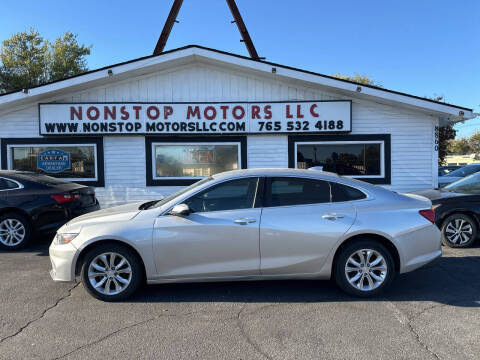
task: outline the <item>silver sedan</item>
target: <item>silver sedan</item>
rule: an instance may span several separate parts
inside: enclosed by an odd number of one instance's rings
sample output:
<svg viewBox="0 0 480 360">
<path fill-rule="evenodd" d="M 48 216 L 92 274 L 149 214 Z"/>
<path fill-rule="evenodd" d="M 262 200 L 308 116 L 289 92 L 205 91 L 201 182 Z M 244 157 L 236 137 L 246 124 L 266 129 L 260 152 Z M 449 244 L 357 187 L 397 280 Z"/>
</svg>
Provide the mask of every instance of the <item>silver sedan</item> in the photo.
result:
<svg viewBox="0 0 480 360">
<path fill-rule="evenodd" d="M 286 279 L 332 279 L 347 293 L 358 296 L 373 296 L 386 289 L 393 281 L 395 274 L 412 271 L 441 256 L 441 235 L 434 223 L 435 215 L 429 200 L 420 196 L 398 194 L 376 186 L 321 171 L 286 169 L 251 169 L 222 173 L 202 180 L 162 200 L 130 204 L 95 212 L 76 218 L 59 229 L 50 247 L 51 275 L 55 281 L 73 281 L 79 275 L 85 289 L 96 298 L 107 301 L 121 300 L 133 294 L 145 281 L 150 284 L 175 282 Z"/>
</svg>

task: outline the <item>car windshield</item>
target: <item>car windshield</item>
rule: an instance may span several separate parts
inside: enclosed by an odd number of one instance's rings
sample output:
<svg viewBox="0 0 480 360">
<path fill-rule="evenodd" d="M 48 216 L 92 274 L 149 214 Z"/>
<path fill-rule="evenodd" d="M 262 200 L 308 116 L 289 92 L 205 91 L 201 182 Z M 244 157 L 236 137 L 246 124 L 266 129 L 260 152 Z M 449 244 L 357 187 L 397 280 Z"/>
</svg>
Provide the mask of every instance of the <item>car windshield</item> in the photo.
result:
<svg viewBox="0 0 480 360">
<path fill-rule="evenodd" d="M 213 177 L 208 177 L 201 180 L 174 193 L 164 198 L 157 202 L 155 202 L 150 206 L 145 208 L 145 209 L 156 208 L 160 207 L 179 196 L 189 191 L 210 181 L 213 180 Z"/>
<path fill-rule="evenodd" d="M 480 173 L 475 173 L 471 175 L 456 181 L 444 187 L 443 190 L 451 192 L 463 193 L 470 194 L 480 194 Z"/>
<path fill-rule="evenodd" d="M 480 171 L 480 165 L 472 166 L 468 166 L 468 165 L 450 172 L 447 174 L 443 176 L 445 177 L 464 177 Z"/>
</svg>

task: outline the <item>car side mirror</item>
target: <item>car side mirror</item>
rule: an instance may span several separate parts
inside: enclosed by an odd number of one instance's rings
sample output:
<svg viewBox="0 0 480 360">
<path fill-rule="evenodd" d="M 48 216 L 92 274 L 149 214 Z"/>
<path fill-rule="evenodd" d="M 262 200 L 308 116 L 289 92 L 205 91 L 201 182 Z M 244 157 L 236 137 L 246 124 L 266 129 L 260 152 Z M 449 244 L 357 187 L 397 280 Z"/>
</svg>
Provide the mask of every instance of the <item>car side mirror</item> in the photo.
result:
<svg viewBox="0 0 480 360">
<path fill-rule="evenodd" d="M 191 211 L 188 205 L 183 203 L 182 204 L 178 204 L 173 207 L 170 212 L 171 215 L 178 216 L 185 216 L 190 214 L 191 212 Z"/>
</svg>

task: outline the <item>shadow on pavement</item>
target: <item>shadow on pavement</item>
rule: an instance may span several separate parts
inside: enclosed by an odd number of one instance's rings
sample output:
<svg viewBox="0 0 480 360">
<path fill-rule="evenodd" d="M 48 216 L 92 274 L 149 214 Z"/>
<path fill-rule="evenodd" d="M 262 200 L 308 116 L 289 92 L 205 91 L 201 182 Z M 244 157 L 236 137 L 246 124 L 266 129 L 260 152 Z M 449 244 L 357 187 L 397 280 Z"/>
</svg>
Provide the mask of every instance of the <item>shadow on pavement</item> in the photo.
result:
<svg viewBox="0 0 480 360">
<path fill-rule="evenodd" d="M 130 302 L 264 302 L 280 303 L 285 302 L 301 302 L 360 301 L 355 297 L 350 297 L 338 289 L 333 281 L 297 280 L 279 280 L 273 281 L 191 283 L 152 285 L 146 287 L 136 296 L 132 298 Z M 390 301 L 394 302 L 409 301 L 429 301 L 466 307 L 480 307 L 480 257 L 445 257 L 432 264 L 413 272 L 397 276 L 391 288 L 383 295 L 377 298 L 369 299 L 360 299 L 366 301 Z"/>
<path fill-rule="evenodd" d="M 0 253 L 27 253 L 32 254 L 36 256 L 49 256 L 48 249 L 53 239 L 54 234 L 36 234 L 28 246 L 24 249 L 19 250 L 15 251 L 9 251 L 0 249 Z"/>
<path fill-rule="evenodd" d="M 359 298 L 351 297 L 339 290 L 333 281 L 299 280 L 280 280 L 276 281 L 251 281 L 165 284 L 147 286 L 126 302 L 256 302 L 271 302 L 275 303 L 290 302 L 304 302 L 359 301 Z M 413 272 L 397 276 L 390 289 L 382 296 L 372 299 L 366 299 L 362 301 L 430 301 L 467 307 L 480 307 L 480 256 L 476 256 L 480 247 L 480 241 L 473 248 L 461 249 L 448 249 L 448 253 L 435 262 Z M 36 256 L 48 256 L 48 248 L 52 239 L 52 235 L 39 235 L 27 249 L 15 252 Z M 10 253 L 1 249 L 0 253 Z M 476 255 L 470 255 L 473 250 Z"/>
</svg>

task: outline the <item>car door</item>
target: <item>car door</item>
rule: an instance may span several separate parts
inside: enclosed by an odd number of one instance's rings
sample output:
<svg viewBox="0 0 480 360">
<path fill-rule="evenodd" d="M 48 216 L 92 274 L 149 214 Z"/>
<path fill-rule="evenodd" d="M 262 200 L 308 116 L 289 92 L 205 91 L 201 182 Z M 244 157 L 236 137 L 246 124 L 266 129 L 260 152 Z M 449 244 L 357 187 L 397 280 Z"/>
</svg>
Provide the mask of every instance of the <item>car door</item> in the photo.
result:
<svg viewBox="0 0 480 360">
<path fill-rule="evenodd" d="M 288 177 L 274 177 L 266 179 L 265 203 L 262 212 L 260 231 L 261 275 L 278 275 L 309 274 L 319 272 L 332 248 L 351 226 L 355 220 L 356 214 L 355 208 L 348 202 L 331 202 L 330 182 L 315 179 Z"/>
<path fill-rule="evenodd" d="M 261 208 L 256 208 L 255 204 L 259 181 L 259 177 L 248 177 L 223 182 L 215 185 L 194 195 L 183 202 L 193 211 L 189 215 L 183 216 L 164 215 L 157 218 L 154 225 L 154 253 L 159 278 L 196 278 L 229 277 L 259 275 L 260 269 L 259 238 L 259 229 Z"/>
</svg>

